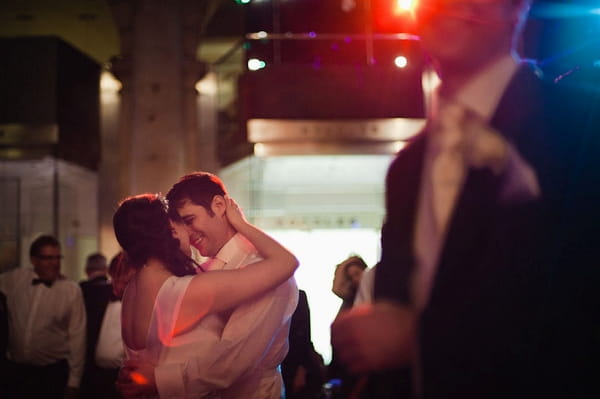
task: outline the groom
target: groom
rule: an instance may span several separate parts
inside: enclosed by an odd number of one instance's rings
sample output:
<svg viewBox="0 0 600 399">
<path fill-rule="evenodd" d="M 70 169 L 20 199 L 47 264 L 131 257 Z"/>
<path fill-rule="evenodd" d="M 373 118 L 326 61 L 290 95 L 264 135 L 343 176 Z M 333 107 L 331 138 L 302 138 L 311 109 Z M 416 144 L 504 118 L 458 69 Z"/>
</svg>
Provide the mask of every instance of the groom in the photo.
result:
<svg viewBox="0 0 600 399">
<path fill-rule="evenodd" d="M 198 327 L 207 330 L 207 337 L 220 333 L 221 339 L 212 345 L 206 345 L 207 351 L 199 350 L 184 363 L 153 366 L 146 364 L 133 364 L 137 374 L 149 382 L 143 387 L 128 384 L 121 386 L 122 393 L 128 398 L 154 387 L 161 398 L 202 397 L 217 391 L 220 398 L 281 398 L 283 386 L 279 366 L 288 351 L 288 336 L 291 317 L 297 305 L 298 292 L 292 278 L 272 291 L 238 307 L 228 314 L 210 315 L 204 318 Z M 226 219 L 224 197 L 227 193 L 223 183 L 217 176 L 204 172 L 195 172 L 182 177 L 168 192 L 169 212 L 172 219 L 183 221 L 189 234 L 190 244 L 209 260 L 202 265 L 205 271 L 214 270 L 236 269 L 260 260 L 260 256 L 252 245 L 242 236 L 236 232 Z"/>
</svg>

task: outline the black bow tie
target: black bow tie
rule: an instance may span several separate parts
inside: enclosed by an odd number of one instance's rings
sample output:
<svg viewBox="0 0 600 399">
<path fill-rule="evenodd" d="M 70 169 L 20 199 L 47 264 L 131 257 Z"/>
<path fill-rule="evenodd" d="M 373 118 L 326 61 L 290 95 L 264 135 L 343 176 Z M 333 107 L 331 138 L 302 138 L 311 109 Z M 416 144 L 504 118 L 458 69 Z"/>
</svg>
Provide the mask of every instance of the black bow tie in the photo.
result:
<svg viewBox="0 0 600 399">
<path fill-rule="evenodd" d="M 37 285 L 41 283 L 42 284 L 46 285 L 48 287 L 52 287 L 50 286 L 54 283 L 52 282 L 43 280 L 39 278 L 34 278 L 31 283 L 33 284 L 31 285 Z"/>
</svg>

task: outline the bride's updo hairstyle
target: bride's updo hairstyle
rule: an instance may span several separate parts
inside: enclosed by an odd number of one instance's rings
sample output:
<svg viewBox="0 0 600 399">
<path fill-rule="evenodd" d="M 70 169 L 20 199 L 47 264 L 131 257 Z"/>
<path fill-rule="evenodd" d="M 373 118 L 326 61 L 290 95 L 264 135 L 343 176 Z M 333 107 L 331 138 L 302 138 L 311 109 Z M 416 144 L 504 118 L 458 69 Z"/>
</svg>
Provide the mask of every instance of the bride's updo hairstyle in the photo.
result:
<svg viewBox="0 0 600 399">
<path fill-rule="evenodd" d="M 142 194 L 123 199 L 113 217 L 113 226 L 117 240 L 125 252 L 128 264 L 135 269 L 140 269 L 146 264 L 149 258 L 156 258 L 164 263 L 171 273 L 177 276 L 181 276 L 195 274 L 192 260 L 185 255 L 179 248 L 179 241 L 173 237 L 167 210 L 166 200 L 158 194 Z"/>
</svg>

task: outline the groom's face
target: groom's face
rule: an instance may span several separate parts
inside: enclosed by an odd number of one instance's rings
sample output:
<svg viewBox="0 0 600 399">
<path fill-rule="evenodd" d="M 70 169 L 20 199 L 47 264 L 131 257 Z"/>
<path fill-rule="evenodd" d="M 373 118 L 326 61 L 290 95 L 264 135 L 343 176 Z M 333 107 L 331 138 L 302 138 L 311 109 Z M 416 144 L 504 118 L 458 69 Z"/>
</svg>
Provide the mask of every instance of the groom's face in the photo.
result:
<svg viewBox="0 0 600 399">
<path fill-rule="evenodd" d="M 224 203 L 221 196 L 215 196 L 211 205 L 211 213 L 209 213 L 205 207 L 195 204 L 189 200 L 185 201 L 177 210 L 187 229 L 191 245 L 198 249 L 202 256 L 214 257 L 229 238 L 229 226 L 225 217 L 225 210 Z"/>
</svg>

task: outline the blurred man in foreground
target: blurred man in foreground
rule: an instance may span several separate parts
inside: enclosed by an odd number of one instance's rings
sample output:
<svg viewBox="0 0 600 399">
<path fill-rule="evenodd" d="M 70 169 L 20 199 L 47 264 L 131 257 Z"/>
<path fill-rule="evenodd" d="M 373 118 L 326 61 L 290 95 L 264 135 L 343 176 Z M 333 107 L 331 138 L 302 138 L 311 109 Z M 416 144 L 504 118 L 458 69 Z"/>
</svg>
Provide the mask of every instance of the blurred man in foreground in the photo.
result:
<svg viewBox="0 0 600 399">
<path fill-rule="evenodd" d="M 600 132 L 598 99 L 593 90 L 576 91 L 564 80 L 543 79 L 535 65 L 520 60 L 516 52 L 529 0 L 422 0 L 416 15 L 422 43 L 441 79 L 425 129 L 392 163 L 386 179 L 386 219 L 382 232 L 382 258 L 377 270 L 373 306 L 356 308 L 336 320 L 331 331 L 340 359 L 357 373 L 372 373 L 363 393 L 372 398 L 376 387 L 385 387 L 377 397 L 395 397 L 407 391 L 417 398 L 490 398 L 543 397 L 551 394 L 566 397 L 593 397 L 595 370 L 599 357 L 599 296 L 595 292 L 600 281 L 598 224 Z"/>
</svg>

